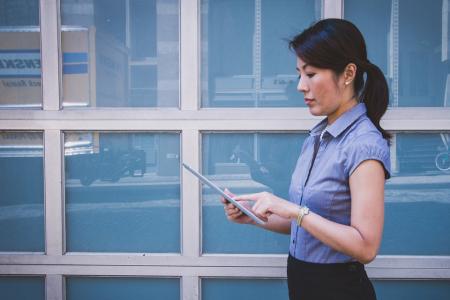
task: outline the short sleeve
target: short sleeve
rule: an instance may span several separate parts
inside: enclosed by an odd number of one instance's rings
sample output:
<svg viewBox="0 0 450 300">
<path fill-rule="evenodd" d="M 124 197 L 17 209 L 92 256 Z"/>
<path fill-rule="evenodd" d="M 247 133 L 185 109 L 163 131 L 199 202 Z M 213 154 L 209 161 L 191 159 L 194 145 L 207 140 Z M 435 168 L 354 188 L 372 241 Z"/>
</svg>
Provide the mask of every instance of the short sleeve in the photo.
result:
<svg viewBox="0 0 450 300">
<path fill-rule="evenodd" d="M 356 169 L 361 163 L 367 160 L 375 160 L 379 161 L 382 165 L 385 171 L 385 178 L 389 179 L 391 175 L 390 164 L 390 156 L 388 142 L 384 139 L 375 137 L 371 139 L 370 137 L 359 139 L 355 139 L 351 145 L 346 149 L 346 153 L 345 170 L 349 177 Z"/>
</svg>

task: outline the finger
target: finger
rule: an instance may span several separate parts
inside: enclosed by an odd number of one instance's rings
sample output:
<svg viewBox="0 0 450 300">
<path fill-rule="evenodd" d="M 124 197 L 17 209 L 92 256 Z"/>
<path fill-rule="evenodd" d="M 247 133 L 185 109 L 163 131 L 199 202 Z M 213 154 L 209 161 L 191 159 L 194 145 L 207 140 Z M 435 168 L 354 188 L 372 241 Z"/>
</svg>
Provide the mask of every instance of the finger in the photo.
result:
<svg viewBox="0 0 450 300">
<path fill-rule="evenodd" d="M 241 201 L 245 201 L 249 200 L 254 201 L 258 201 L 260 197 L 259 193 L 255 193 L 257 194 L 248 194 L 236 196 L 235 195 L 234 200 Z"/>
<path fill-rule="evenodd" d="M 235 205 L 231 203 L 227 203 L 226 206 L 228 209 L 234 209 L 237 207 Z"/>
<path fill-rule="evenodd" d="M 234 207 L 224 207 L 224 211 L 225 209 L 226 214 L 231 215 L 229 214 L 234 214 L 240 212 L 240 210 L 238 208 Z"/>
<path fill-rule="evenodd" d="M 239 210 L 235 211 L 237 210 L 233 210 L 232 212 L 231 210 L 229 215 L 236 216 L 238 216 L 242 214 L 243 213 Z"/>
<path fill-rule="evenodd" d="M 231 193 L 226 187 L 224 191 L 226 195 L 227 194 L 229 196 L 234 198 L 236 195 L 232 193 Z"/>
<path fill-rule="evenodd" d="M 227 209 L 227 214 L 236 214 L 240 212 L 241 211 L 237 208 L 229 208 L 231 209 Z"/>
<path fill-rule="evenodd" d="M 238 212 L 238 213 L 230 215 L 228 215 L 228 218 L 234 220 L 240 218 L 242 216 L 242 212 Z"/>
<path fill-rule="evenodd" d="M 264 218 L 268 218 L 272 213 L 269 208 L 268 206 L 263 203 L 259 202 L 256 202 L 254 206 L 252 208 L 253 212 L 260 217 Z"/>
<path fill-rule="evenodd" d="M 260 216 L 258 217 L 263 221 L 267 223 L 268 221 L 268 217 Z"/>
<path fill-rule="evenodd" d="M 228 202 L 228 200 L 227 200 L 223 197 L 221 195 L 220 200 L 221 202 L 226 205 Z"/>
</svg>

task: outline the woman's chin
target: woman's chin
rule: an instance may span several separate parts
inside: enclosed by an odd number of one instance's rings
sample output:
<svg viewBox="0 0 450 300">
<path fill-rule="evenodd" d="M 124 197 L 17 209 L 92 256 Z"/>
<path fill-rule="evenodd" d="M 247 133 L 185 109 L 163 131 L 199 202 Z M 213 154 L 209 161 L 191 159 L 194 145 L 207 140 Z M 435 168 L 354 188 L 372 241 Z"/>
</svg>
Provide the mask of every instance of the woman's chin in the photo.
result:
<svg viewBox="0 0 450 300">
<path fill-rule="evenodd" d="M 309 109 L 310 113 L 314 116 L 322 116 L 324 115 L 322 111 L 321 111 L 315 107 L 309 107 Z"/>
</svg>

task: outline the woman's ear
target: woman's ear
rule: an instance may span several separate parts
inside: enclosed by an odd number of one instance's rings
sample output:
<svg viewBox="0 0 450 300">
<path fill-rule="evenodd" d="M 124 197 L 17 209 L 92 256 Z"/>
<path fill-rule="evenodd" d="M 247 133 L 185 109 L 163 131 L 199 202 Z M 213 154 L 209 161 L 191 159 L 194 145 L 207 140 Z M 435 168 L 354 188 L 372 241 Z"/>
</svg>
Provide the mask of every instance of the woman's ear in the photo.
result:
<svg viewBox="0 0 450 300">
<path fill-rule="evenodd" d="M 349 85 L 354 79 L 356 75 L 357 67 L 354 63 L 350 63 L 345 67 L 344 74 L 344 82 L 345 86 Z"/>
</svg>

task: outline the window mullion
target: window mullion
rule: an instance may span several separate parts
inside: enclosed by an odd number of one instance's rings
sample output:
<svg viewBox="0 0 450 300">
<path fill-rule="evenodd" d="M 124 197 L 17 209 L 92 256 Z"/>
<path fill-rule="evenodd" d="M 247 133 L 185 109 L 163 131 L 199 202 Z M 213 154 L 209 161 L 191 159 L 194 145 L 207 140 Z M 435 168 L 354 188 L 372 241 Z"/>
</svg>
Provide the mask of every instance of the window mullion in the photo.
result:
<svg viewBox="0 0 450 300">
<path fill-rule="evenodd" d="M 199 46 L 199 20 L 198 13 L 200 10 L 198 0 L 184 0 L 180 2 L 180 73 L 180 98 L 181 104 L 180 106 L 182 110 L 196 110 L 199 106 L 199 72 L 200 66 L 198 44 Z"/>
<path fill-rule="evenodd" d="M 43 108 L 45 110 L 59 110 L 60 106 L 60 88 L 59 55 L 59 0 L 40 0 L 40 17 L 41 39 L 41 54 L 42 86 Z"/>
<path fill-rule="evenodd" d="M 323 15 L 322 13 L 322 18 L 343 18 L 343 0 L 322 0 L 322 9 Z"/>
</svg>

